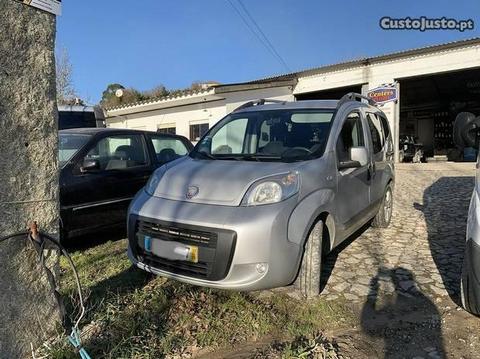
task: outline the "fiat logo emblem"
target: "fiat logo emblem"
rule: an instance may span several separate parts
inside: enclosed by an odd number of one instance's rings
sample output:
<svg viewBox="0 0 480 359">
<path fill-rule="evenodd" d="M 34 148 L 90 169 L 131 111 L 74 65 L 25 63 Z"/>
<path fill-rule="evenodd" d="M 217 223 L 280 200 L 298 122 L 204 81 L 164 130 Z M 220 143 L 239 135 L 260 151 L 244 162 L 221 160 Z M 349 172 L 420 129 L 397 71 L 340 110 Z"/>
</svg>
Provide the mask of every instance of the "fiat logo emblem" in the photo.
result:
<svg viewBox="0 0 480 359">
<path fill-rule="evenodd" d="M 191 199 L 196 196 L 199 192 L 199 188 L 196 186 L 189 186 L 187 190 L 186 197 L 187 199 Z"/>
</svg>

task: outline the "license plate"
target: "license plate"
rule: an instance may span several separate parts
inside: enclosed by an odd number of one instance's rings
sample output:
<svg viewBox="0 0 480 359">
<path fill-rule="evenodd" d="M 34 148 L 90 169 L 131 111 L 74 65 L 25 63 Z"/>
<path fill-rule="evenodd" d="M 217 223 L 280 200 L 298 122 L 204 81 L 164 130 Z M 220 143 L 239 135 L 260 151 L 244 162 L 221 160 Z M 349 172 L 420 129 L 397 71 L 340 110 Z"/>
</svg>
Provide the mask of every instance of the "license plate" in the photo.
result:
<svg viewBox="0 0 480 359">
<path fill-rule="evenodd" d="M 177 260 L 188 261 L 194 263 L 198 263 L 198 246 L 188 245 L 173 241 L 166 241 L 159 239 L 146 236 L 144 238 L 144 247 L 146 251 L 151 253 L 159 257 L 171 260 Z"/>
</svg>

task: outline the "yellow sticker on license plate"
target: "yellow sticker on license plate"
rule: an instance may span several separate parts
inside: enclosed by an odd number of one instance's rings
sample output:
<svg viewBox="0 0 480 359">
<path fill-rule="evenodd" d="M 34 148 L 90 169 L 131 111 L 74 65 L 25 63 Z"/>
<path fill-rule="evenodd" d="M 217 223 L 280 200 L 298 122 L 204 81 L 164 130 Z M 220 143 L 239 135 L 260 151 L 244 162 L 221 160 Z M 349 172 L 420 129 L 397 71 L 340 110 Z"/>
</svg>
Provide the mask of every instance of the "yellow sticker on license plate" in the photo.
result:
<svg viewBox="0 0 480 359">
<path fill-rule="evenodd" d="M 190 262 L 197 263 L 198 263 L 198 247 L 196 246 L 188 246 L 189 250 L 189 252 L 187 258 Z"/>
</svg>

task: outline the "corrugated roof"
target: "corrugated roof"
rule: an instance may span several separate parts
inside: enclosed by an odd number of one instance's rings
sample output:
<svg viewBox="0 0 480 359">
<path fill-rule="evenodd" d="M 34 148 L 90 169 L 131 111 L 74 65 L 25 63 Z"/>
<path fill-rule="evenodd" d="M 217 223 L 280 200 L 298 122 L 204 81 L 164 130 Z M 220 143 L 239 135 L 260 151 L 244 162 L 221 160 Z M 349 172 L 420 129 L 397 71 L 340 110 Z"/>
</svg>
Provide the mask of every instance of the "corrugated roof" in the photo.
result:
<svg viewBox="0 0 480 359">
<path fill-rule="evenodd" d="M 474 45 L 480 45 L 480 37 L 461 40 L 440 44 L 426 46 L 413 49 L 405 50 L 369 57 L 365 57 L 353 60 L 349 60 L 333 64 L 324 65 L 319 67 L 309 68 L 295 72 L 267 77 L 238 84 L 252 84 L 296 78 L 303 75 L 313 74 L 317 72 L 323 72 L 331 70 L 337 70 L 354 66 L 364 65 L 377 62 L 381 62 L 403 57 L 413 56 L 463 47 Z"/>
<path fill-rule="evenodd" d="M 170 95 L 166 96 L 153 98 L 141 101 L 133 102 L 120 105 L 111 107 L 105 108 L 106 111 L 110 111 L 115 110 L 131 107 L 162 102 L 179 99 L 186 97 L 197 95 L 207 94 L 208 92 L 212 91 L 213 87 L 205 89 L 193 90 L 185 90 L 178 92 L 174 95 Z"/>
</svg>

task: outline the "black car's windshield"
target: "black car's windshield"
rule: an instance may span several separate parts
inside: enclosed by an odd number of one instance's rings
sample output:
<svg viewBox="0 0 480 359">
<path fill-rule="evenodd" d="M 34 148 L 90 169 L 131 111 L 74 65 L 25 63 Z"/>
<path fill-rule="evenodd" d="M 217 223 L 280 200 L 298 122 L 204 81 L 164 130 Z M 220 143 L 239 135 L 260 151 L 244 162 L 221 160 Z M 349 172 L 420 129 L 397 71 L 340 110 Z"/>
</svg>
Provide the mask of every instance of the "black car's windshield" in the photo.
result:
<svg viewBox="0 0 480 359">
<path fill-rule="evenodd" d="M 81 149 L 88 141 L 92 137 L 89 135 L 83 134 L 61 133 L 59 135 L 59 162 L 61 167 L 73 157 L 77 151 Z"/>
<path fill-rule="evenodd" d="M 333 110 L 274 110 L 270 111 L 254 111 L 228 115 L 208 132 L 205 137 L 200 141 L 189 156 L 199 159 L 265 161 L 280 161 L 284 162 L 299 161 L 320 157 L 323 153 L 328 136 L 334 112 Z"/>
</svg>

